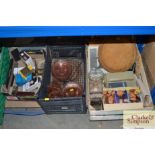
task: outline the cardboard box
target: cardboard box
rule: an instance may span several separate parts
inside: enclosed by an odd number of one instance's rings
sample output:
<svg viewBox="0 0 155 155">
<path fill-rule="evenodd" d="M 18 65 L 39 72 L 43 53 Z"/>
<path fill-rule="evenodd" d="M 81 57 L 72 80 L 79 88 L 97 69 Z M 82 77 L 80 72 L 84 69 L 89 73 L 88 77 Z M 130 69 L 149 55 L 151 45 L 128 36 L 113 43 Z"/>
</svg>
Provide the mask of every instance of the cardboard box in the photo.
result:
<svg viewBox="0 0 155 155">
<path fill-rule="evenodd" d="M 143 103 L 137 103 L 125 104 L 121 104 L 113 105 L 115 104 L 110 105 L 110 104 L 105 105 L 104 110 L 96 110 L 90 105 L 89 90 L 89 79 L 87 74 L 87 92 L 86 90 L 87 98 L 87 103 L 89 111 L 90 116 L 90 120 L 107 120 L 122 119 L 123 110 L 138 110 L 136 109 L 143 110 L 152 110 L 153 108 L 153 106 L 149 88 L 147 80 L 146 75 L 143 64 L 141 56 L 139 53 L 138 48 L 137 50 L 137 54 L 135 70 L 137 78 L 138 77 L 140 77 L 142 84 L 142 88 L 146 88 L 144 90 L 144 94 L 147 94 L 148 100 L 147 104 Z M 99 44 L 92 44 L 87 47 L 87 73 L 88 73 L 89 73 L 90 69 L 94 67 L 98 67 L 99 66 L 99 62 L 97 61 L 98 57 L 97 53 Z M 102 69 L 106 75 L 107 72 L 103 69 Z M 138 82 L 140 89 L 141 87 Z M 135 81 L 139 82 L 137 80 Z"/>
<path fill-rule="evenodd" d="M 155 84 L 155 42 L 150 42 L 152 43 L 147 43 L 144 47 L 142 54 L 142 58 L 144 62 L 144 67 L 146 72 L 149 85 L 150 90 L 152 90 L 154 88 Z"/>
<path fill-rule="evenodd" d="M 8 108 L 40 108 L 40 104 L 39 106 L 38 102 L 34 101 L 7 101 L 5 107 Z"/>
<path fill-rule="evenodd" d="M 9 47 L 10 53 L 10 57 L 8 58 L 12 61 L 12 65 L 10 65 L 10 69 L 7 73 L 7 83 L 1 87 L 1 91 L 6 95 L 7 99 L 6 107 L 40 107 L 36 100 L 38 97 L 37 88 L 38 90 L 42 82 L 40 82 L 43 75 L 45 58 L 46 56 L 46 52 L 47 48 L 45 47 L 11 47 L 10 49 Z M 17 48 L 20 51 L 26 51 L 28 54 L 33 60 L 35 64 L 35 71 L 37 78 L 34 85 L 30 85 L 28 82 L 22 86 L 23 87 L 17 85 L 15 79 L 15 68 L 17 68 L 17 72 L 19 68 L 26 67 L 26 65 L 24 61 L 22 60 L 18 60 L 18 63 L 14 60 L 11 54 L 11 51 Z M 29 90 L 24 89 L 26 88 L 29 88 Z M 36 92 L 34 91 L 35 89 L 36 91 Z M 27 84 L 29 85 L 26 85 Z"/>
</svg>

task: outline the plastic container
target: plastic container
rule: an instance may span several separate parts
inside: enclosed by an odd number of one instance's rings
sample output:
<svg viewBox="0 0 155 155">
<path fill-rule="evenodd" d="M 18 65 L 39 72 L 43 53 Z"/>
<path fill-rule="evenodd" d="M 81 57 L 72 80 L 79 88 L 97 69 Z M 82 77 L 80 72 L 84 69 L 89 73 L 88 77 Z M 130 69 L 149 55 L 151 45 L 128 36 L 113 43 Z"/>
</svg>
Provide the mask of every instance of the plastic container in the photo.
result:
<svg viewBox="0 0 155 155">
<path fill-rule="evenodd" d="M 4 84 L 6 83 L 8 75 L 8 73 L 10 66 L 10 57 L 8 48 L 4 47 L 2 47 L 0 53 L 0 87 Z"/>
<path fill-rule="evenodd" d="M 5 105 L 6 97 L 2 94 L 0 92 L 0 125 L 2 125 L 3 124 L 4 116 Z"/>
<path fill-rule="evenodd" d="M 1 86 L 6 83 L 9 69 L 10 67 L 10 57 L 8 48 L 2 47 L 0 50 L 0 89 L 1 91 Z M 5 106 L 6 96 L 4 95 L 0 92 L 0 125 L 4 124 L 3 123 L 4 115 Z"/>
<path fill-rule="evenodd" d="M 56 113 L 86 113 L 86 100 L 85 93 L 86 95 L 85 72 L 85 66 L 86 62 L 85 57 L 85 46 L 81 46 L 76 45 L 78 46 L 52 46 L 48 48 L 47 58 L 46 61 L 44 75 L 42 84 L 39 95 L 39 99 L 38 101 L 40 104 L 42 108 L 47 114 Z M 78 86 L 76 92 L 80 87 L 82 91 L 82 93 L 78 93 L 81 95 L 72 95 L 75 93 L 71 93 L 70 97 L 67 95 L 65 96 L 63 91 L 69 91 L 68 86 L 66 90 L 66 87 L 68 83 L 70 87 L 70 82 L 73 82 L 71 86 Z M 56 62 L 56 66 L 60 71 L 65 73 L 59 76 L 63 76 L 62 77 L 58 79 L 56 78 L 59 73 L 55 71 L 53 75 L 53 68 L 52 68 L 55 64 Z M 53 83 L 51 82 L 55 83 L 52 88 L 50 89 L 56 91 L 51 96 L 47 95 L 49 94 L 49 86 Z M 68 62 L 71 64 L 72 68 L 73 69 L 69 68 L 66 62 Z M 55 79 L 59 83 L 60 83 L 58 88 L 58 84 L 56 84 Z M 64 66 L 64 70 L 60 67 L 60 66 Z M 72 92 L 75 87 L 72 89 L 71 87 Z M 61 64 L 59 67 L 59 63 L 62 63 Z M 58 64 L 57 62 L 58 60 L 59 62 Z M 62 89 L 58 89 L 59 87 Z M 69 71 L 72 70 L 71 72 Z M 67 75 L 70 74 L 69 76 Z M 56 88 L 57 85 L 57 89 Z"/>
</svg>

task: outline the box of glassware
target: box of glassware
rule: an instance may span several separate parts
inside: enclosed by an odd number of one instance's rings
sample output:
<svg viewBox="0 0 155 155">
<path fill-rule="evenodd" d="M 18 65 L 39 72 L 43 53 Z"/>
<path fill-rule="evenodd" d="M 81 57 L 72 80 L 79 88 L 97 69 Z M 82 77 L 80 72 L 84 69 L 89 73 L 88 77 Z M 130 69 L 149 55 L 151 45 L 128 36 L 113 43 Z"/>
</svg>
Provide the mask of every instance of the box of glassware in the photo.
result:
<svg viewBox="0 0 155 155">
<path fill-rule="evenodd" d="M 5 70 L 7 75 L 6 76 L 6 83 L 1 86 L 1 92 L 6 95 L 7 99 L 12 104 L 16 103 L 15 104 L 19 101 L 34 101 L 35 105 L 36 103 L 42 82 L 42 78 L 44 73 L 44 67 L 46 55 L 46 47 L 10 47 L 7 52 L 9 53 L 9 67 Z"/>
<path fill-rule="evenodd" d="M 124 110 L 144 110 L 149 109 L 149 110 L 153 109 L 152 99 L 150 93 L 147 80 L 142 61 L 141 56 L 135 43 L 106 43 L 104 44 L 92 44 L 88 45 L 87 50 L 87 104 L 89 111 L 90 116 L 90 120 L 110 120 L 123 119 L 123 114 L 122 116 Z"/>
</svg>

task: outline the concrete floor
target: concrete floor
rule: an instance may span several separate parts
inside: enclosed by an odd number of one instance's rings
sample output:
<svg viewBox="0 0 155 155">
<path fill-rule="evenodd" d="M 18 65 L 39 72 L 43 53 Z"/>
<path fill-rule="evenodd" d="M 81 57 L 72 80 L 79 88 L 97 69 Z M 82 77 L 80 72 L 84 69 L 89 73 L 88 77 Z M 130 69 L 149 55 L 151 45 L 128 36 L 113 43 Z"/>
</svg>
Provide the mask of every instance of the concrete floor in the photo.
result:
<svg viewBox="0 0 155 155">
<path fill-rule="evenodd" d="M 121 120 L 111 121 L 90 121 L 89 118 L 89 114 L 58 114 L 46 115 L 46 114 L 35 116 L 27 116 L 17 115 L 5 114 L 3 126 L 0 126 L 1 129 L 107 129 L 115 129 L 122 128 L 122 122 Z"/>
</svg>

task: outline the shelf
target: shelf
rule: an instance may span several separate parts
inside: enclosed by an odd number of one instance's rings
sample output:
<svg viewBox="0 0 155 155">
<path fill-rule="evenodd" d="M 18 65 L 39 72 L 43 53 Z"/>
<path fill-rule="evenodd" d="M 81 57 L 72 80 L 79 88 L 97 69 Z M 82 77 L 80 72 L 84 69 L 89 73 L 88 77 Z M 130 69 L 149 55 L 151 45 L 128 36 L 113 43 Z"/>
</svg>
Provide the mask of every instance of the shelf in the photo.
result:
<svg viewBox="0 0 155 155">
<path fill-rule="evenodd" d="M 1 27 L 0 28 L 0 38 L 8 38 L 27 37 L 40 37 L 59 36 L 99 36 L 104 35 L 102 36 L 117 35 L 155 35 L 155 26 L 3 26 Z"/>
</svg>

